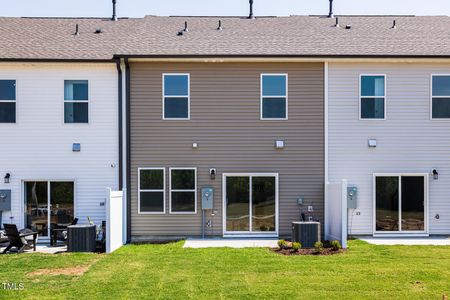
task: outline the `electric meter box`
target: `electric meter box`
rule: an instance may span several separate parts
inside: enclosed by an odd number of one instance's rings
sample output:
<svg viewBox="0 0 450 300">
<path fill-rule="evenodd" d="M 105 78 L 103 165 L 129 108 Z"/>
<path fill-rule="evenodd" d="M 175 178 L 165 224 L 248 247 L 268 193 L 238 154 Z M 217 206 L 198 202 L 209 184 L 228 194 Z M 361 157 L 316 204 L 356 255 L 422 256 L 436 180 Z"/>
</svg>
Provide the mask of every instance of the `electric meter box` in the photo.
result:
<svg viewBox="0 0 450 300">
<path fill-rule="evenodd" d="M 358 190 L 356 186 L 348 186 L 347 189 L 347 208 L 350 209 L 356 209 L 357 207 L 357 200 Z"/>
<path fill-rule="evenodd" d="M 214 188 L 210 187 L 204 187 L 202 188 L 201 189 L 202 207 L 203 210 L 211 210 L 213 209 L 214 195 Z"/>
</svg>

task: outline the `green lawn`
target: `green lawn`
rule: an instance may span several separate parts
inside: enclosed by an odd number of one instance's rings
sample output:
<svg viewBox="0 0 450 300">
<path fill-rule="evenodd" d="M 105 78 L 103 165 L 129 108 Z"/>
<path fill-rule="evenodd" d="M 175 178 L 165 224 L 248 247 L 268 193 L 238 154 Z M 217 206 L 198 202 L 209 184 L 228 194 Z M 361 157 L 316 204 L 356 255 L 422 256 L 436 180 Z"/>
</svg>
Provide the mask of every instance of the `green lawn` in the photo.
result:
<svg viewBox="0 0 450 300">
<path fill-rule="evenodd" d="M 61 299 L 115 299 L 120 298 L 155 299 L 442 299 L 443 293 L 450 294 L 450 247 L 410 246 L 373 246 L 360 241 L 350 241 L 348 252 L 340 255 L 319 257 L 315 256 L 280 256 L 265 249 L 182 249 L 182 242 L 163 245 L 132 245 L 123 247 L 111 255 L 85 254 L 65 254 L 55 255 L 29 254 L 0 256 L 0 282 L 24 283 L 25 289 L 18 291 L 7 291 L 0 289 L 0 299 Z M 28 273 L 41 269 L 58 269 L 91 265 L 90 269 L 82 275 L 31 275 Z"/>
</svg>

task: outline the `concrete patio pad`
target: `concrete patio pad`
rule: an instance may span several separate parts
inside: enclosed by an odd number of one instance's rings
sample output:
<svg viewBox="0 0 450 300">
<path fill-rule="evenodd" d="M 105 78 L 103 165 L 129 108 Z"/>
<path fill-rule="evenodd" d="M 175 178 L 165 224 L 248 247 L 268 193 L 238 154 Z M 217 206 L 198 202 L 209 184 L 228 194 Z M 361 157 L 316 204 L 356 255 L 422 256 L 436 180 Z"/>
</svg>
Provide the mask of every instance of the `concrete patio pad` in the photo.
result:
<svg viewBox="0 0 450 300">
<path fill-rule="evenodd" d="M 220 248 L 224 247 L 233 248 L 252 248 L 261 247 L 270 248 L 277 247 L 277 239 L 239 239 L 235 238 L 231 239 L 217 238 L 219 239 L 189 239 L 185 241 L 183 248 Z"/>
<path fill-rule="evenodd" d="M 427 245 L 444 246 L 446 245 L 450 246 L 450 237 L 446 236 L 432 236 L 428 237 L 358 237 L 358 239 L 362 240 L 371 244 L 380 245 Z"/>
<path fill-rule="evenodd" d="M 36 248 L 36 252 L 35 252 L 31 249 L 32 250 L 29 249 L 25 250 L 23 254 L 37 253 L 54 254 L 65 252 L 67 251 L 67 246 L 65 245 L 59 245 L 52 247 L 48 245 L 44 244 L 37 244 Z M 5 247 L 1 246 L 0 247 L 0 253 L 2 253 L 2 252 Z M 17 252 L 15 252 L 8 252 L 13 254 Z"/>
</svg>

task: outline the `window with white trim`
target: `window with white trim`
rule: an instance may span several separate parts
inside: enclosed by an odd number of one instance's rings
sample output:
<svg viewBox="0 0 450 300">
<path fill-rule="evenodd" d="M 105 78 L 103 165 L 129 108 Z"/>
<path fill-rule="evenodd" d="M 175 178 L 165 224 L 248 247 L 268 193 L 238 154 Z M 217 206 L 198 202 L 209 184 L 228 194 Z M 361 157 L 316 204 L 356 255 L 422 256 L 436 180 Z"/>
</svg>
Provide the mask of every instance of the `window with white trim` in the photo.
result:
<svg viewBox="0 0 450 300">
<path fill-rule="evenodd" d="M 138 192 L 139 204 L 138 202 L 139 209 L 139 213 L 165 213 L 165 168 L 146 168 L 144 169 L 139 169 L 138 182 L 139 183 Z"/>
<path fill-rule="evenodd" d="M 16 123 L 16 80 L 0 80 L 0 123 Z"/>
<path fill-rule="evenodd" d="M 260 115 L 261 120 L 285 120 L 289 117 L 287 116 L 288 106 L 288 78 L 287 74 L 261 74 L 261 106 L 260 104 L 261 117 Z"/>
<path fill-rule="evenodd" d="M 88 80 L 64 80 L 64 123 L 88 123 L 88 102 L 89 98 L 88 85 Z"/>
<path fill-rule="evenodd" d="M 196 168 L 170 168 L 170 212 L 183 214 L 196 213 L 197 211 L 197 172 Z"/>
<path fill-rule="evenodd" d="M 163 119 L 182 120 L 188 120 L 190 117 L 190 78 L 189 74 L 163 74 Z"/>
<path fill-rule="evenodd" d="M 385 102 L 386 98 L 385 91 L 385 83 L 386 79 L 385 75 L 360 75 L 360 119 L 385 119 Z"/>
<path fill-rule="evenodd" d="M 431 98 L 432 103 L 431 108 L 432 106 L 432 119 L 450 119 L 450 75 L 433 75 L 432 78 L 432 100 Z"/>
</svg>

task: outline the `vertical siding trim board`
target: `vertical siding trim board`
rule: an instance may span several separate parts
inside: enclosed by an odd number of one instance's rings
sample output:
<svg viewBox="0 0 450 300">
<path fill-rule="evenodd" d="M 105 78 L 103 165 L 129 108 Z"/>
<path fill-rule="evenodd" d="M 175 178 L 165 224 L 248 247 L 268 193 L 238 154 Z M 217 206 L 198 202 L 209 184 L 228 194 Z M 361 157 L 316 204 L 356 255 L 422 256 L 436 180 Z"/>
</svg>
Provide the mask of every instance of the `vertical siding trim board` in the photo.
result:
<svg viewBox="0 0 450 300">
<path fill-rule="evenodd" d="M 147 168 L 138 168 L 138 214 L 143 215 L 162 215 L 166 214 L 166 169 L 163 167 L 151 167 Z M 145 171 L 143 170 L 162 170 L 163 172 L 163 189 L 161 190 L 157 189 L 151 190 L 142 190 L 143 192 L 148 191 L 148 192 L 152 191 L 157 192 L 163 192 L 163 211 L 161 212 L 141 212 L 140 199 L 141 190 L 140 187 L 140 179 L 141 171 Z"/>
<path fill-rule="evenodd" d="M 126 159 L 126 186 L 128 191 L 126 196 L 127 200 L 127 243 L 131 242 L 131 128 L 130 130 L 131 122 L 130 120 L 131 116 L 131 107 L 130 103 L 131 99 L 131 93 L 130 86 L 131 88 L 130 79 L 130 67 L 128 59 L 126 57 L 125 61 L 126 84 L 125 82 L 126 98 Z"/>
<path fill-rule="evenodd" d="M 373 212 L 372 216 L 373 236 L 385 236 L 387 237 L 392 236 L 429 236 L 429 224 L 428 220 L 429 218 L 428 214 L 429 210 L 429 173 L 374 173 L 373 176 L 372 186 L 373 184 L 372 193 L 372 198 Z M 398 208 L 399 212 L 399 231 L 395 232 L 390 232 L 376 231 L 376 177 L 399 177 L 399 184 L 398 182 L 399 194 L 398 196 L 399 200 L 399 204 Z M 409 176 L 415 176 L 424 178 L 424 195 L 425 199 L 424 212 L 424 231 L 400 231 L 401 227 L 402 207 L 402 189 L 402 177 L 406 177 Z"/>
<path fill-rule="evenodd" d="M 329 143 L 328 138 L 328 104 L 329 82 L 328 78 L 329 74 L 329 65 L 327 61 L 324 64 L 324 209 L 324 223 L 329 222 L 328 218 L 329 218 L 327 211 L 328 199 L 328 192 L 327 185 L 329 182 L 328 174 L 329 166 L 328 157 L 329 153 L 328 144 Z M 323 225 L 325 236 L 326 237 L 329 235 L 326 224 Z"/>
<path fill-rule="evenodd" d="M 382 121 L 387 120 L 387 84 L 388 80 L 386 74 L 360 74 L 359 77 L 359 99 L 358 97 L 359 105 L 359 116 L 358 116 L 360 121 Z M 374 96 L 362 96 L 362 77 L 364 77 L 365 76 L 383 76 L 384 78 L 384 97 Z M 383 98 L 384 100 L 384 118 L 362 118 L 362 110 L 361 112 L 362 107 L 361 102 L 362 102 L 362 98 L 372 98 L 370 99 Z"/>
<path fill-rule="evenodd" d="M 121 60 L 117 58 L 116 63 L 118 78 L 118 132 L 119 143 L 118 148 L 118 157 L 119 179 L 119 190 L 121 191 L 123 187 L 123 114 L 122 104 L 123 100 L 122 95 L 123 94 L 122 71 Z"/>
<path fill-rule="evenodd" d="M 170 167 L 169 170 L 169 188 L 168 186 L 169 192 L 169 214 L 178 215 L 196 215 L 198 211 L 197 209 L 198 205 L 197 192 L 197 168 L 195 167 Z M 195 194 L 194 200 L 195 198 L 195 208 L 194 212 L 173 212 L 172 209 L 172 170 L 194 170 L 195 174 L 195 186 L 194 188 Z M 182 192 L 190 192 L 193 190 L 179 190 L 177 189 L 173 191 Z"/>
</svg>

